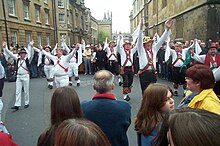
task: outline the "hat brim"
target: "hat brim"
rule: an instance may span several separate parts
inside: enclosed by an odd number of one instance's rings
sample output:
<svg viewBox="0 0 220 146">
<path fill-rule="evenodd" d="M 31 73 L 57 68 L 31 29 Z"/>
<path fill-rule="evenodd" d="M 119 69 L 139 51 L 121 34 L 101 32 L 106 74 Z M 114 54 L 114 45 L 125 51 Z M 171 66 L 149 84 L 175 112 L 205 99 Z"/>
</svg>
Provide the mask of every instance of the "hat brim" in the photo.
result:
<svg viewBox="0 0 220 146">
<path fill-rule="evenodd" d="M 143 44 L 145 44 L 151 42 L 152 44 L 153 40 L 151 39 L 147 41 L 144 41 Z"/>
<path fill-rule="evenodd" d="M 27 52 L 20 52 L 17 54 L 27 54 Z"/>
</svg>

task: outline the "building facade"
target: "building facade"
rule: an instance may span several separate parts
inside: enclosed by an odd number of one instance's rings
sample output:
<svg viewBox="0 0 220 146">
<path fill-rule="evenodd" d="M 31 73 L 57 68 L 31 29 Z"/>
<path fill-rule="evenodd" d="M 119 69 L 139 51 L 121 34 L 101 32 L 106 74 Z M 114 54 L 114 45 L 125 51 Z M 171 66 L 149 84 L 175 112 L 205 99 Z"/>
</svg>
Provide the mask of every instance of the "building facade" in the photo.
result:
<svg viewBox="0 0 220 146">
<path fill-rule="evenodd" d="M 148 10 L 148 31 L 151 36 L 157 31 L 161 35 L 164 30 L 164 23 L 168 18 L 172 18 L 175 22 L 172 31 L 172 38 L 175 39 L 184 41 L 196 38 L 201 39 L 206 41 L 206 40 L 210 39 L 217 42 L 220 38 L 220 0 L 190 0 L 192 1 L 184 0 L 147 0 Z"/>
<path fill-rule="evenodd" d="M 20 46 L 27 46 L 27 45 L 32 39 L 35 41 L 35 45 L 38 47 L 40 46 L 44 46 L 48 44 L 54 44 L 54 37 L 53 6 L 53 1 L 45 0 L 40 0 L 42 1 L 36 0 L 2 0 L 4 1 L 0 1 L 0 6 L 2 6 L 0 12 L 0 42 L 7 39 L 9 44 L 13 43 L 14 45 L 18 44 Z M 8 34 L 8 38 L 6 37 L 6 33 Z M 4 5 L 4 10 L 3 8 Z M 4 16 L 5 13 L 5 18 Z"/>
<path fill-rule="evenodd" d="M 97 43 L 98 35 L 99 31 L 104 31 L 108 33 L 112 38 L 112 22 L 111 15 L 108 11 L 107 17 L 102 20 L 97 20 L 93 17 L 91 15 L 90 9 L 85 7 L 84 0 L 20 0 L 3 0 L 3 4 L 0 0 L 0 7 L 2 8 L 0 11 L 0 43 L 4 40 L 8 41 L 9 44 L 13 43 L 14 45 L 19 44 L 19 46 L 25 46 L 33 39 L 36 47 L 44 46 L 49 44 L 53 47 L 56 43 L 60 43 L 64 37 L 68 46 L 79 42 L 83 39 L 88 43 Z"/>
<path fill-rule="evenodd" d="M 136 29 L 141 19 L 144 15 L 145 8 L 144 10 L 144 8 L 145 0 L 133 0 L 132 9 L 131 13 L 130 14 L 130 20 L 131 24 L 130 27 L 131 33 Z"/>
<path fill-rule="evenodd" d="M 92 37 L 91 35 L 92 39 L 91 37 L 92 40 L 92 43 L 97 44 L 98 42 L 98 24 L 97 20 L 93 17 L 91 15 L 91 31 Z"/>
<path fill-rule="evenodd" d="M 160 36 L 164 30 L 164 24 L 167 19 L 172 18 L 175 22 L 172 28 L 172 36 L 171 34 L 172 39 L 182 40 L 183 41 L 198 38 L 206 41 L 206 40 L 210 39 L 217 42 L 220 38 L 220 0 L 190 0 L 192 1 L 186 0 L 146 0 L 141 4 L 141 0 L 134 0 L 133 3 L 133 14 L 132 12 L 133 17 L 130 17 L 132 29 L 130 30 L 135 30 L 141 17 L 145 16 L 145 35 L 153 36 L 157 32 Z M 144 6 L 138 7 L 138 3 Z"/>
</svg>

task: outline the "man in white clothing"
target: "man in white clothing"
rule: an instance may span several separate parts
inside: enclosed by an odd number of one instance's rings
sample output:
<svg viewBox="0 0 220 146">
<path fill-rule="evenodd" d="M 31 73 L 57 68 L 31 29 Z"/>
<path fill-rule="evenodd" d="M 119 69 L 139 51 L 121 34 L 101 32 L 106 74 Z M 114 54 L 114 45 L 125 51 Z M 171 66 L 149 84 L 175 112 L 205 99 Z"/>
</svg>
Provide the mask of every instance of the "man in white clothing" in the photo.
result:
<svg viewBox="0 0 220 146">
<path fill-rule="evenodd" d="M 51 59 L 54 63 L 54 71 L 55 83 L 57 88 L 59 87 L 68 86 L 69 84 L 69 77 L 68 73 L 69 67 L 69 62 L 74 55 L 75 54 L 75 50 L 71 51 L 69 54 L 64 56 L 63 53 L 63 49 L 62 49 L 58 47 L 56 50 L 56 56 L 53 55 L 49 53 L 44 50 L 42 50 L 42 53 L 47 57 Z"/>
<path fill-rule="evenodd" d="M 16 65 L 17 71 L 16 88 L 16 100 L 14 106 L 10 108 L 13 109 L 18 110 L 21 105 L 21 96 L 22 86 L 24 90 L 25 105 L 24 108 L 28 108 L 29 106 L 29 90 L 30 72 L 30 63 L 33 57 L 34 52 L 32 48 L 31 50 L 31 45 L 32 47 L 34 43 L 35 42 L 31 41 L 28 46 L 28 48 L 27 50 L 23 48 L 21 49 L 19 53 L 19 57 L 14 55 L 8 48 L 5 41 L 4 43 L 3 41 L 3 47 L 4 51 L 6 51 L 9 56 L 13 58 L 17 61 Z"/>
<path fill-rule="evenodd" d="M 157 53 L 161 47 L 164 42 L 165 42 L 167 38 L 171 33 L 170 28 L 171 28 L 173 24 L 173 20 L 168 20 L 165 24 L 166 27 L 164 32 L 163 34 L 157 42 L 158 43 L 153 44 L 153 40 L 149 37 L 143 37 L 144 19 L 142 18 L 141 22 L 138 29 L 139 29 L 138 36 L 137 44 L 137 48 L 139 59 L 139 67 L 140 71 L 138 73 L 140 78 L 140 82 L 142 91 L 142 95 L 147 86 L 151 83 L 155 83 L 157 80 L 156 75 L 157 73 L 155 68 L 156 66 L 156 59 Z"/>
<path fill-rule="evenodd" d="M 3 68 L 2 64 L 0 60 L 0 123 L 1 121 L 1 112 L 3 108 L 2 95 L 4 85 L 5 73 L 4 66 Z"/>
</svg>

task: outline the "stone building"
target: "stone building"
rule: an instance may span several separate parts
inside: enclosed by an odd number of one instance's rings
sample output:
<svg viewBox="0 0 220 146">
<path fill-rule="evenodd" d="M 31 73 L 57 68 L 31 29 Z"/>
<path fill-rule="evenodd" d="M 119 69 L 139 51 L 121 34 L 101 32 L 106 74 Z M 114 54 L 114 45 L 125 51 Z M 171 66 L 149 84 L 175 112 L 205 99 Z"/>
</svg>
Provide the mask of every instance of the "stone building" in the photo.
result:
<svg viewBox="0 0 220 146">
<path fill-rule="evenodd" d="M 84 5 L 84 1 L 82 0 L 55 0 L 55 8 L 54 6 L 55 12 L 55 21 L 56 27 L 55 25 L 57 40 L 57 42 L 61 42 L 63 36 L 66 40 L 67 45 L 71 45 L 74 43 L 80 42 L 83 38 L 84 40 L 86 35 L 87 37 L 87 33 L 88 33 L 85 28 L 86 27 L 85 23 L 86 25 L 85 19 L 87 15 L 86 16 L 86 12 L 87 8 Z"/>
<path fill-rule="evenodd" d="M 104 17 L 103 20 L 97 20 L 98 24 L 98 32 L 104 32 L 108 34 L 110 36 L 108 37 L 112 39 L 112 13 L 109 12 L 109 11 L 106 13 L 104 13 Z"/>
<path fill-rule="evenodd" d="M 103 20 L 97 20 L 93 17 L 91 15 L 90 9 L 85 7 L 84 0 L 19 0 L 3 0 L 4 4 L 1 0 L 0 3 L 1 10 L 0 11 L 0 42 L 7 40 L 6 33 L 7 31 L 8 40 L 9 44 L 13 43 L 15 44 L 19 43 L 20 46 L 26 46 L 32 39 L 35 41 L 35 45 L 39 47 L 40 45 L 43 46 L 49 44 L 53 47 L 56 43 L 60 43 L 63 36 L 66 40 L 67 45 L 71 45 L 74 43 L 80 42 L 83 38 L 87 43 L 97 43 L 98 35 L 99 31 L 106 31 L 111 37 L 112 31 L 112 17 L 110 13 L 105 14 L 106 18 Z M 6 21 L 6 27 L 4 26 Z M 4 18 L 4 13 L 6 14 Z"/>
<path fill-rule="evenodd" d="M 145 17 L 145 27 L 146 25 L 145 35 L 153 36 L 156 31 L 161 35 L 164 30 L 164 23 L 167 19 L 171 18 L 175 21 L 174 25 L 172 29 L 172 33 L 171 38 L 179 40 L 187 40 L 197 38 L 205 40 L 211 39 L 215 41 L 220 39 L 220 0 L 190 0 L 192 1 L 186 0 L 143 0 L 133 0 L 133 9 L 130 17 L 131 23 L 131 30 L 135 30 L 141 17 Z"/>
<path fill-rule="evenodd" d="M 148 26 L 149 34 L 152 35 L 157 31 L 161 35 L 164 30 L 164 22 L 169 18 L 175 19 L 175 23 L 172 29 L 172 38 L 179 40 L 183 40 L 183 41 L 192 39 L 197 38 L 204 40 L 212 39 L 212 40 L 216 41 L 220 39 L 220 0 L 190 0 L 192 1 L 186 0 L 147 0 L 148 10 Z"/>
<path fill-rule="evenodd" d="M 97 20 L 93 17 L 91 15 L 91 32 L 92 35 L 91 38 L 92 36 L 91 40 L 92 39 L 91 43 L 97 44 L 98 42 L 98 24 Z"/>
<path fill-rule="evenodd" d="M 131 24 L 130 27 L 131 27 L 130 29 L 131 33 L 135 30 L 139 23 L 141 19 L 144 15 L 144 10 L 145 12 L 144 6 L 145 0 L 133 0 L 132 8 L 133 8 L 130 14 L 130 20 Z"/>
<path fill-rule="evenodd" d="M 35 45 L 38 46 L 42 45 L 43 46 L 49 44 L 54 44 L 54 29 L 53 12 L 54 14 L 53 7 L 53 1 L 51 0 L 40 0 L 42 1 L 36 0 L 2 0 L 4 1 L 0 1 L 1 10 L 0 11 L 0 42 L 4 41 L 2 40 L 7 40 L 6 33 L 7 31 L 8 35 L 8 41 L 10 45 L 11 43 L 15 44 L 19 43 L 19 46 L 26 46 L 32 39 L 35 41 Z M 7 25 L 6 26 L 5 28 L 5 21 Z M 5 18 L 4 16 L 5 13 Z"/>
</svg>

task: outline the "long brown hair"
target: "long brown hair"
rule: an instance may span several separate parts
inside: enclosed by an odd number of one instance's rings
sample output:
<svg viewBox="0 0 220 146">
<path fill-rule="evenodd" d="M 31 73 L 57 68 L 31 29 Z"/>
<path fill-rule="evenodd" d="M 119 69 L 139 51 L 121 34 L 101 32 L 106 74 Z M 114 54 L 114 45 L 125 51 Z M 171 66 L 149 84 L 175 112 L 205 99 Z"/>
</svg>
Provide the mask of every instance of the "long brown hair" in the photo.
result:
<svg viewBox="0 0 220 146">
<path fill-rule="evenodd" d="M 81 119 L 68 119 L 70 120 L 66 120 L 59 125 L 56 132 L 55 137 L 55 145 L 58 146 L 110 146 L 110 144 L 107 137 L 104 133 L 97 125 L 90 121 Z"/>
<path fill-rule="evenodd" d="M 67 119 L 74 118 L 81 118 L 82 116 L 82 110 L 81 110 L 79 98 L 75 90 L 74 89 L 67 86 L 65 87 L 61 87 L 56 89 L 53 94 L 51 101 L 51 125 L 57 125 L 61 123 L 63 121 Z"/>
<path fill-rule="evenodd" d="M 167 99 L 167 95 L 168 91 L 171 91 L 172 94 L 172 92 L 170 88 L 167 86 L 162 84 L 156 83 L 152 84 L 150 84 L 145 90 L 143 96 L 141 106 L 138 112 L 135 122 L 135 130 L 139 133 L 146 135 L 150 134 L 152 131 L 162 119 L 163 117 L 163 113 L 161 113 L 160 109 L 165 103 Z"/>
</svg>

